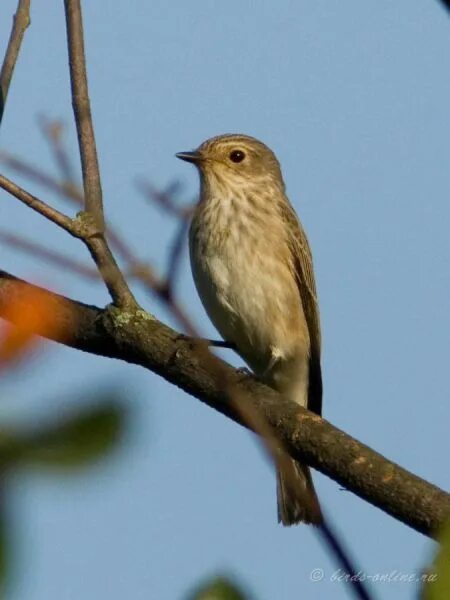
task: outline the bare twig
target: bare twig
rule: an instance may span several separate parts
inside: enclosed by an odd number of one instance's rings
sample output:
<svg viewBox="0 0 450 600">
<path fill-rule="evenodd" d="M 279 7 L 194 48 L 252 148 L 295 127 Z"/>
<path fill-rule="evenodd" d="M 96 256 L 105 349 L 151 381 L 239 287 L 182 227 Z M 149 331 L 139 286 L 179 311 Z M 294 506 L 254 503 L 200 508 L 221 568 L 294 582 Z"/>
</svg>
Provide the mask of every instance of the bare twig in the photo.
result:
<svg viewBox="0 0 450 600">
<path fill-rule="evenodd" d="M 104 223 L 102 193 L 100 176 L 88 89 L 84 46 L 82 17 L 80 0 L 64 0 L 66 20 L 72 99 L 72 103 L 77 131 L 82 170 L 86 212 L 90 213 L 97 223 L 100 230 L 104 230 Z"/>
<path fill-rule="evenodd" d="M 72 191 L 76 200 L 79 198 L 83 199 L 83 195 L 78 189 L 74 169 L 62 140 L 63 128 L 63 124 L 58 121 L 51 121 L 41 116 L 39 121 L 44 137 L 47 141 L 60 173 L 62 180 L 69 190 Z"/>
<path fill-rule="evenodd" d="M 115 304 L 123 308 L 136 308 L 137 304 L 102 234 L 98 230 L 96 222 L 92 219 L 88 213 L 79 213 L 76 218 L 72 219 L 31 194 L 4 176 L 0 175 L 0 187 L 7 191 L 14 197 L 63 229 L 74 237 L 82 240 L 94 258 L 94 260 Z"/>
<path fill-rule="evenodd" d="M 4 231 L 0 229 L 0 241 L 9 246 L 31 255 L 42 259 L 66 270 L 69 270 L 87 279 L 100 281 L 99 274 L 97 270 L 55 251 L 45 247 L 41 244 L 34 242 L 10 232 Z"/>
<path fill-rule="evenodd" d="M 348 551 L 344 547 L 340 539 L 330 526 L 329 520 L 325 517 L 319 527 L 319 531 L 324 542 L 327 548 L 334 556 L 337 563 L 341 565 L 346 575 L 346 581 L 350 584 L 353 591 L 357 598 L 361 600 L 370 600 L 372 596 L 369 592 L 362 578 L 358 576 L 358 572 L 354 566 L 353 561 L 350 559 Z"/>
<path fill-rule="evenodd" d="M 439 0 L 440 2 L 443 6 L 445 8 L 450 12 L 450 0 Z"/>
<path fill-rule="evenodd" d="M 149 265 L 131 261 L 128 273 L 131 276 L 139 280 L 151 294 L 153 294 L 166 305 L 169 311 L 186 334 L 192 338 L 199 339 L 196 329 L 187 313 L 172 295 L 168 294 L 168 289 L 165 280 L 157 277 Z"/>
<path fill-rule="evenodd" d="M 138 307 L 137 302 L 128 285 L 125 278 L 118 265 L 102 233 L 85 239 L 86 244 L 94 261 L 98 268 L 115 305 L 122 308 L 134 310 Z M 84 216 L 88 216 L 87 212 Z"/>
<path fill-rule="evenodd" d="M 152 203 L 157 205 L 170 215 L 182 219 L 186 217 L 186 213 L 191 210 L 191 206 L 186 210 L 184 206 L 179 206 L 174 200 L 174 196 L 180 188 L 180 183 L 177 181 L 172 182 L 165 190 L 159 190 L 146 180 L 140 180 L 136 183 L 138 188 L 144 197 Z"/>
<path fill-rule="evenodd" d="M 19 0 L 16 13 L 13 18 L 13 25 L 3 63 L 0 73 L 0 124 L 1 124 L 11 81 L 14 70 L 20 50 L 25 31 L 30 23 L 30 0 Z"/>
<path fill-rule="evenodd" d="M 0 187 L 2 188 L 20 201 L 60 227 L 75 237 L 80 237 L 80 233 L 74 225 L 72 219 L 47 204 L 31 194 L 4 176 L 0 174 Z"/>
<path fill-rule="evenodd" d="M 77 205 L 82 206 L 84 201 L 82 193 L 76 187 L 65 181 L 61 182 L 39 169 L 33 166 L 19 158 L 1 150 L 0 153 L 0 161 L 12 170 L 45 187 L 50 191 L 58 194 L 62 197 L 69 199 Z"/>
<path fill-rule="evenodd" d="M 186 313 L 173 297 L 172 288 L 177 272 L 184 238 L 191 209 L 180 209 L 176 217 L 182 217 L 180 228 L 171 250 L 168 265 L 169 276 L 159 279 L 149 265 L 144 263 L 138 259 L 123 237 L 107 223 L 106 235 L 124 262 L 127 275 L 140 281 L 151 293 L 155 293 L 163 302 L 167 302 L 170 296 L 170 309 L 178 323 L 188 335 L 195 336 L 195 328 Z M 74 186 L 68 186 L 66 182 L 61 182 L 31 165 L 23 160 L 4 152 L 0 152 L 0 160 L 10 168 L 78 205 L 82 204 L 83 200 Z M 0 186 L 14 195 L 20 200 L 36 210 L 77 237 L 81 238 L 88 247 L 92 245 L 94 236 L 83 237 L 86 232 L 80 231 L 75 222 L 44 203 L 4 177 L 0 177 Z M 107 262 L 104 271 L 115 286 L 117 279 L 116 271 Z M 58 220 L 52 219 L 56 214 L 62 218 Z M 74 271 L 81 273 L 79 268 L 74 265 Z M 100 257 L 106 251 L 100 247 Z M 94 259 L 98 265 L 99 257 Z M 93 244 L 102 242 L 95 240 Z M 39 256 L 44 257 L 41 251 Z M 62 266 L 63 259 L 59 262 Z"/>
<path fill-rule="evenodd" d="M 82 193 L 72 181 L 66 178 L 68 174 L 65 166 L 59 165 L 64 178 L 62 182 L 48 174 L 21 159 L 6 152 L 0 150 L 0 161 L 15 172 L 28 178 L 51 191 L 57 193 L 63 198 L 81 208 L 84 204 L 84 198 Z M 132 264 L 136 262 L 135 256 L 123 238 L 107 223 L 106 230 L 106 234 L 115 248 L 126 263 Z M 62 162 L 67 162 L 65 157 Z"/>
<path fill-rule="evenodd" d="M 115 304 L 120 307 L 137 308 L 137 303 L 110 249 L 105 236 L 105 229 L 101 183 L 88 90 L 83 34 L 82 16 L 80 0 L 64 0 L 68 46 L 73 111 L 76 125 L 82 170 L 85 208 L 84 222 L 88 227 L 90 234 L 83 238 Z"/>
<path fill-rule="evenodd" d="M 167 289 L 168 297 L 171 298 L 174 296 L 174 289 L 181 262 L 183 245 L 185 241 L 187 232 L 189 227 L 189 218 L 187 217 L 181 220 L 179 226 L 178 231 L 170 247 L 169 252 L 168 264 L 166 274 L 165 284 Z"/>
<path fill-rule="evenodd" d="M 194 203 L 181 206 L 174 201 L 173 196 L 180 187 L 179 183 L 175 181 L 165 190 L 159 190 L 147 181 L 139 181 L 138 186 L 144 197 L 164 210 L 171 216 L 175 217 L 179 223 L 178 230 L 173 240 L 169 250 L 168 262 L 165 276 L 150 283 L 143 278 L 140 280 L 145 284 L 166 304 L 169 310 L 185 332 L 193 338 L 199 338 L 196 329 L 188 315 L 175 297 L 174 289 L 181 261 L 183 245 L 194 207 Z"/>
</svg>

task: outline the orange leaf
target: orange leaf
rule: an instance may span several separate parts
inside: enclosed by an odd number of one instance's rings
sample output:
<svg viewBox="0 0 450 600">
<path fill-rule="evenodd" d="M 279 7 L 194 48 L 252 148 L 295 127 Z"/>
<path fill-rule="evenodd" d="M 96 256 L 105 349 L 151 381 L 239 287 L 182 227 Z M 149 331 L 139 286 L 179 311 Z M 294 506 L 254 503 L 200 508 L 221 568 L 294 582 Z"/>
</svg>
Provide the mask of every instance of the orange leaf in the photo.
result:
<svg viewBox="0 0 450 600">
<path fill-rule="evenodd" d="M 3 311 L 3 317 L 5 321 L 0 329 L 0 368 L 19 358 L 28 350 L 35 346 L 38 340 L 36 330 L 43 336 L 51 336 L 56 333 L 56 327 L 53 317 L 53 312 L 51 304 L 45 295 L 36 290 L 30 288 L 23 291 L 20 296 L 12 299 L 10 303 Z"/>
</svg>

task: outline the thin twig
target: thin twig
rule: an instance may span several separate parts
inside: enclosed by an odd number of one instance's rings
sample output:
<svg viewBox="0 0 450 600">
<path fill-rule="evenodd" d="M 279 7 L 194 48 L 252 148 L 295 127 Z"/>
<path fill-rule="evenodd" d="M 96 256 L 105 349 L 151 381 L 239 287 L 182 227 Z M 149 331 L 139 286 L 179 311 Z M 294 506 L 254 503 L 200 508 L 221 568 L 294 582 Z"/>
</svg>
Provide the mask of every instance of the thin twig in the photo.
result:
<svg viewBox="0 0 450 600">
<path fill-rule="evenodd" d="M 169 261 L 169 276 L 161 279 L 156 276 L 150 266 L 139 260 L 121 235 L 108 224 L 106 234 L 126 265 L 127 275 L 140 281 L 151 293 L 155 293 L 166 304 L 170 295 L 171 311 L 176 320 L 186 334 L 194 336 L 195 329 L 187 314 L 175 300 L 171 292 L 174 279 L 176 275 L 186 226 L 183 220 L 183 227 L 173 245 Z M 4 152 L 0 152 L 0 160 L 10 168 L 55 192 L 78 205 L 82 204 L 82 198 L 73 187 L 68 187 L 66 182 L 60 182 L 51 176 L 34 167 L 21 159 Z M 73 235 L 82 239 L 88 247 L 93 245 L 92 235 L 86 239 L 80 233 L 75 221 L 53 209 L 12 182 L 0 176 L 0 186 L 14 195 L 20 200 L 33 208 L 60 226 Z M 104 272 L 112 282 L 116 283 L 115 269 L 108 265 L 106 260 Z M 103 256 L 105 252 L 104 248 L 100 246 L 100 255 Z M 79 268 L 74 265 L 74 271 L 81 272 Z M 60 216 L 61 220 L 54 219 L 55 214 Z M 189 211 L 185 211 L 179 214 L 187 215 Z M 64 260 L 61 256 L 60 265 Z M 43 253 L 36 253 L 43 257 Z M 96 263 L 100 260 L 97 256 Z"/>
<path fill-rule="evenodd" d="M 173 299 L 168 303 L 166 302 L 169 310 L 172 314 L 175 319 L 188 336 L 195 338 L 199 338 L 197 331 L 191 319 L 188 315 L 186 311 L 182 308 L 181 304 L 177 302 Z"/>
<path fill-rule="evenodd" d="M 174 295 L 174 289 L 181 263 L 183 245 L 185 241 L 186 235 L 189 225 L 189 220 L 185 218 L 180 221 L 179 229 L 170 247 L 169 252 L 168 265 L 167 267 L 165 284 L 167 289 L 167 292 L 170 297 Z"/>
<path fill-rule="evenodd" d="M 72 219 L 47 204 L 31 194 L 4 176 L 0 174 L 0 187 L 2 188 L 24 204 L 28 206 L 75 237 L 80 237 L 79 233 L 74 225 Z"/>
<path fill-rule="evenodd" d="M 72 100 L 74 115 L 78 138 L 82 170 L 86 212 L 90 213 L 96 221 L 101 231 L 104 227 L 104 223 L 102 193 L 100 176 L 88 89 L 83 33 L 82 14 L 80 0 L 64 0 L 66 20 Z"/>
<path fill-rule="evenodd" d="M 125 309 L 134 309 L 138 306 L 104 239 L 103 235 L 98 231 L 96 222 L 86 213 L 79 213 L 76 218 L 72 219 L 45 203 L 5 177 L 0 174 L 0 187 L 7 191 L 21 202 L 57 225 L 74 237 L 82 240 L 90 252 L 106 286 L 115 304 Z"/>
<path fill-rule="evenodd" d="M 83 195 L 78 189 L 76 182 L 75 171 L 71 161 L 62 140 L 63 124 L 58 121 L 51 121 L 42 116 L 39 120 L 40 127 L 49 146 L 61 176 L 63 182 L 69 189 L 73 189 L 75 199 L 79 198 L 83 199 Z"/>
<path fill-rule="evenodd" d="M 31 255 L 42 259 L 66 270 L 69 270 L 88 279 L 100 281 L 99 274 L 97 270 L 64 255 L 54 250 L 51 250 L 38 243 L 34 242 L 10 232 L 4 231 L 0 229 L 0 241 L 9 246 Z"/>
<path fill-rule="evenodd" d="M 4 113 L 7 98 L 11 81 L 20 50 L 25 31 L 30 23 L 30 0 L 19 0 L 16 12 L 13 18 L 13 25 L 3 63 L 0 73 L 0 124 L 1 124 Z"/>
<path fill-rule="evenodd" d="M 4 163 L 7 167 L 41 185 L 51 191 L 57 193 L 63 198 L 81 208 L 84 204 L 84 200 L 82 192 L 71 181 L 66 179 L 60 181 L 48 174 L 40 170 L 19 158 L 1 150 L 0 153 L 0 161 Z M 106 226 L 106 236 L 121 256 L 123 260 L 131 264 L 135 262 L 135 256 L 125 241 L 108 223 Z"/>
<path fill-rule="evenodd" d="M 440 2 L 446 10 L 447 9 L 450 13 L 450 0 L 439 0 Z"/>
<path fill-rule="evenodd" d="M 66 23 L 73 112 L 77 131 L 82 170 L 85 210 L 83 217 L 84 224 L 89 235 L 82 237 L 91 255 L 101 274 L 115 305 L 122 308 L 136 309 L 138 305 L 110 249 L 105 236 L 105 226 L 100 175 L 89 99 L 84 48 L 83 29 L 80 0 L 64 0 Z"/>
<path fill-rule="evenodd" d="M 152 203 L 157 205 L 170 215 L 179 218 L 184 218 L 186 214 L 184 207 L 180 207 L 173 199 L 175 194 L 180 188 L 180 183 L 177 181 L 171 182 L 166 190 L 159 190 L 146 180 L 140 180 L 136 183 L 138 188 L 144 197 Z"/>
<path fill-rule="evenodd" d="M 181 206 L 174 201 L 173 194 L 178 191 L 180 184 L 176 181 L 169 185 L 167 189 L 160 191 L 147 181 L 138 181 L 138 187 L 143 195 L 149 200 L 164 210 L 170 215 L 175 217 L 179 222 L 178 230 L 170 247 L 165 278 L 151 282 L 141 277 L 141 281 L 149 287 L 167 306 L 169 310 L 185 332 L 194 339 L 198 337 L 196 328 L 185 310 L 175 298 L 174 289 L 181 262 L 183 245 L 195 203 L 186 204 Z"/>
<path fill-rule="evenodd" d="M 369 592 L 365 583 L 358 573 L 349 555 L 348 550 L 344 548 L 343 544 L 338 535 L 332 530 L 328 518 L 323 517 L 323 520 L 318 529 L 322 539 L 326 547 L 334 557 L 337 563 L 340 564 L 345 574 L 345 581 L 349 584 L 356 597 L 362 600 L 371 600 L 372 596 Z"/>
<path fill-rule="evenodd" d="M 0 161 L 15 172 L 23 175 L 53 192 L 58 194 L 63 197 L 69 199 L 77 205 L 82 206 L 84 201 L 82 193 L 66 181 L 61 182 L 39 169 L 33 166 L 19 158 L 3 151 L 0 151 Z"/>
</svg>

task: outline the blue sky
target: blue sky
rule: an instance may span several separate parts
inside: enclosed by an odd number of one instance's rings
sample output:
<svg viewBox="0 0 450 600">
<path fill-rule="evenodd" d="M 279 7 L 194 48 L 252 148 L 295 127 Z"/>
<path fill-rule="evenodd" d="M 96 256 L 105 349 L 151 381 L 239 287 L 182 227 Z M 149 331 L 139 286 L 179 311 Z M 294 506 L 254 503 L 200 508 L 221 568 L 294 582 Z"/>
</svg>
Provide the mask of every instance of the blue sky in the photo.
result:
<svg viewBox="0 0 450 600">
<path fill-rule="evenodd" d="M 142 176 L 161 187 L 178 178 L 184 186 L 184 198 L 190 201 L 197 191 L 196 173 L 173 156 L 218 133 L 239 132 L 255 135 L 274 149 L 281 161 L 290 198 L 305 225 L 313 249 L 323 325 L 324 414 L 327 419 L 396 462 L 444 488 L 449 488 L 449 293 L 450 87 L 446 57 L 450 56 L 450 19 L 433 0 L 362 1 L 358 0 L 185 2 L 83 2 L 91 95 L 108 217 L 129 239 L 139 256 L 162 269 L 175 224 L 141 199 L 134 182 Z M 8 494 L 16 528 L 17 573 L 10 599 L 177 599 L 201 578 L 230 572 L 260 600 L 305 598 L 348 598 L 346 586 L 329 580 L 336 568 L 310 527 L 283 529 L 276 524 L 274 476 L 253 436 L 145 370 L 48 344 L 26 369 L 2 382 L 0 416 L 16 422 L 59 414 L 97 390 L 121 388 L 132 410 L 131 428 L 121 453 L 74 478 L 28 474 L 15 480 Z M 11 90 L 1 133 L 0 146 L 53 173 L 54 167 L 36 121 L 39 114 L 65 121 L 73 158 L 77 157 L 71 114 L 62 4 L 43 0 L 36 2 Z M 315 476 L 323 505 L 366 574 L 412 573 L 431 560 L 434 544 L 321 476 Z M 104 289 L 2 246 L 2 268 L 81 300 L 102 305 L 109 301 Z M 87 261 L 83 247 L 0 191 L 0 226 Z M 186 256 L 177 292 L 205 335 L 215 335 L 196 297 Z M 407 599 L 417 594 L 413 584 L 388 583 L 376 587 L 377 597 Z M 5 46 L 16 1 L 4 0 L 0 12 L 0 43 Z M 171 321 L 164 308 L 139 288 L 139 301 L 162 319 Z M 64 209 L 70 210 L 39 187 L 22 180 L 23 185 Z M 309 581 L 314 568 L 325 570 L 322 583 Z"/>
</svg>

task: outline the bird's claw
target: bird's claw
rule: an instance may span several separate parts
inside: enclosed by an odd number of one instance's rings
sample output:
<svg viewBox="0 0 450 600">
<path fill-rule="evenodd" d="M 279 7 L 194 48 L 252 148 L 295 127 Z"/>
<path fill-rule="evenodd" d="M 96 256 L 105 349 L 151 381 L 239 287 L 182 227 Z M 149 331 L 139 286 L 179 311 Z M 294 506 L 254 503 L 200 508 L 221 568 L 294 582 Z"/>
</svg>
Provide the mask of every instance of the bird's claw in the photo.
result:
<svg viewBox="0 0 450 600">
<path fill-rule="evenodd" d="M 205 341 L 207 342 L 209 346 L 229 349 L 236 350 L 236 348 L 235 343 L 222 340 L 213 340 L 209 339 Z"/>
<path fill-rule="evenodd" d="M 243 376 L 254 376 L 254 375 L 251 370 L 244 366 L 236 369 L 237 374 Z"/>
</svg>

